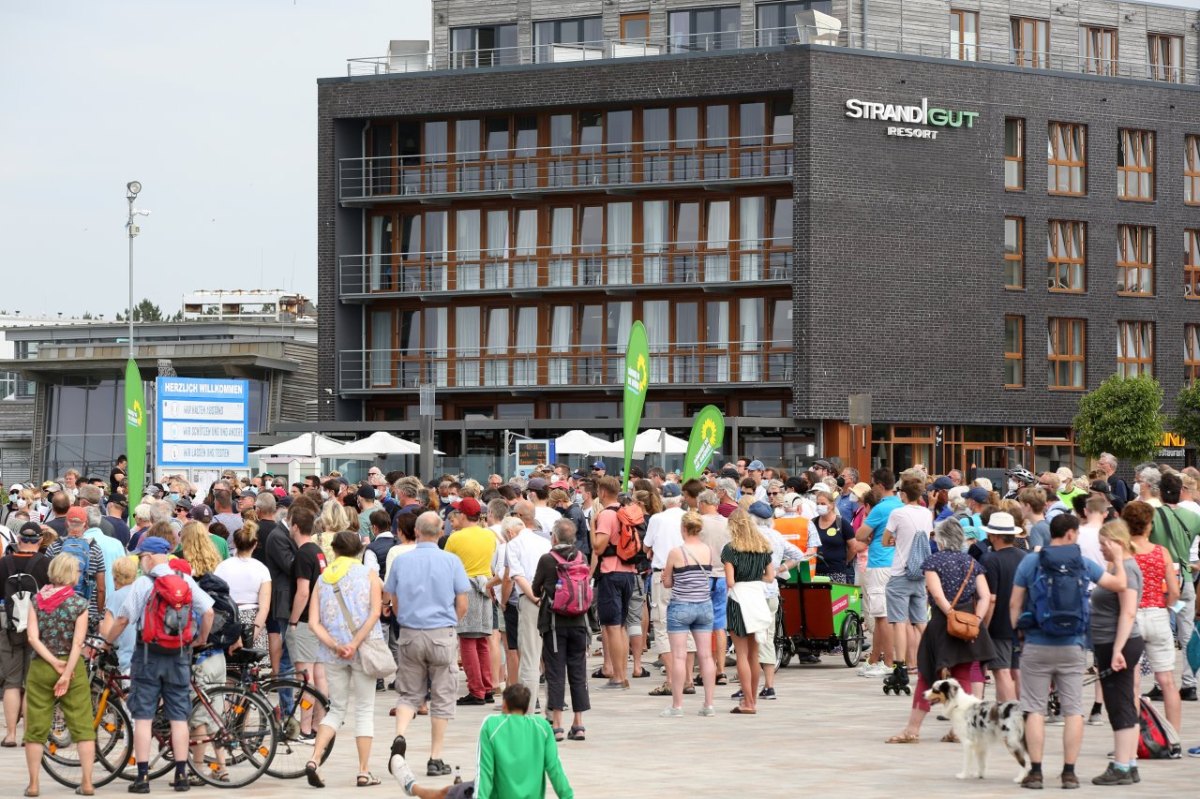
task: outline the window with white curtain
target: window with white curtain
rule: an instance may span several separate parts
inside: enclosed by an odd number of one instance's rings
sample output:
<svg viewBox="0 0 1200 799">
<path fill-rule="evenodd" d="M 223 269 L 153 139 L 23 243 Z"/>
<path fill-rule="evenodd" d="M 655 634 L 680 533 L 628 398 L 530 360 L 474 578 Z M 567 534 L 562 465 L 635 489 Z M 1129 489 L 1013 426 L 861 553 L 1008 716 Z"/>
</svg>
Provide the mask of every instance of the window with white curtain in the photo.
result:
<svg viewBox="0 0 1200 799">
<path fill-rule="evenodd" d="M 705 348 L 707 352 L 704 359 L 704 382 L 729 382 L 729 359 L 728 355 L 729 341 L 729 303 L 725 301 L 706 302 L 705 325 Z"/>
<path fill-rule="evenodd" d="M 552 385 L 566 385 L 570 383 L 571 369 L 571 360 L 566 355 L 571 352 L 572 346 L 573 318 L 573 306 L 566 305 L 553 307 L 551 328 L 550 349 L 551 356 L 548 365 L 548 382 Z"/>
<path fill-rule="evenodd" d="M 470 210 L 461 210 L 456 213 L 456 241 L 457 285 L 458 290 L 480 290 L 480 212 L 477 208 Z"/>
<path fill-rule="evenodd" d="M 768 345 L 777 350 L 786 349 L 786 351 L 773 353 L 768 356 L 768 379 L 774 381 L 790 380 L 792 360 L 791 351 L 793 335 L 792 321 L 793 315 L 793 300 L 776 300 L 773 304 L 771 325 L 771 340 Z"/>
<path fill-rule="evenodd" d="M 642 308 L 642 320 L 647 333 L 648 349 L 651 354 L 650 379 L 652 383 L 666 383 L 669 379 L 669 363 L 666 354 L 669 348 L 670 326 L 670 302 L 665 300 L 643 301 Z"/>
<path fill-rule="evenodd" d="M 698 343 L 699 305 L 695 302 L 675 303 L 675 354 L 672 359 L 673 382 L 694 383 L 698 380 L 699 361 L 697 353 Z"/>
<path fill-rule="evenodd" d="M 760 298 L 744 298 L 739 300 L 739 335 L 741 354 L 739 358 L 739 370 L 738 379 L 743 382 L 755 382 L 761 380 L 762 373 L 760 348 L 763 335 L 763 318 L 764 300 Z"/>
<path fill-rule="evenodd" d="M 632 202 L 608 203 L 607 212 L 607 286 L 624 286 L 632 283 L 632 254 L 633 234 L 632 229 L 633 206 Z"/>
<path fill-rule="evenodd" d="M 517 311 L 516 333 L 514 351 L 517 357 L 513 358 L 513 385 L 534 385 L 537 381 L 537 363 L 536 356 L 538 323 L 538 309 L 533 307 L 523 307 Z"/>
<path fill-rule="evenodd" d="M 424 350 L 429 362 L 429 367 L 422 382 L 431 382 L 440 387 L 448 387 L 448 309 L 443 307 L 425 309 L 425 323 Z"/>
<path fill-rule="evenodd" d="M 425 213 L 424 249 L 426 249 L 428 290 L 446 291 L 448 287 L 448 273 L 446 263 L 449 257 L 448 226 L 448 213 L 443 211 Z M 413 290 L 420 288 L 419 284 L 412 286 Z"/>
<path fill-rule="evenodd" d="M 792 271 L 793 227 L 793 199 L 788 197 L 773 200 L 771 246 L 780 250 L 771 253 L 769 279 L 775 280 L 790 279 Z"/>
<path fill-rule="evenodd" d="M 507 288 L 509 284 L 509 227 L 508 210 L 492 210 L 487 213 L 487 260 L 484 272 L 484 287 L 490 289 Z"/>
<path fill-rule="evenodd" d="M 740 199 L 739 220 L 739 248 L 741 252 L 739 263 L 739 280 L 744 281 L 759 281 L 762 275 L 762 257 L 761 253 L 764 221 L 764 197 L 745 197 Z"/>
<path fill-rule="evenodd" d="M 393 315 L 391 311 L 372 311 L 371 316 L 371 335 L 370 368 L 372 386 L 391 386 L 393 382 L 391 373 L 392 343 L 392 319 Z"/>
<path fill-rule="evenodd" d="M 415 388 L 420 381 L 422 355 L 421 346 L 421 311 L 404 311 L 398 315 L 397 338 L 399 345 L 399 365 L 400 375 L 399 386 L 407 388 Z"/>
<path fill-rule="evenodd" d="M 729 213 L 730 205 L 728 201 L 714 201 L 708 203 L 707 232 L 705 264 L 705 282 L 727 282 L 729 278 Z"/>
<path fill-rule="evenodd" d="M 458 307 L 455 312 L 456 341 L 455 345 L 456 359 L 456 386 L 478 386 L 480 379 L 480 363 L 478 359 L 480 354 L 480 307 Z"/>
<path fill-rule="evenodd" d="M 669 201 L 644 201 L 642 205 L 643 213 L 643 282 L 648 285 L 658 285 L 664 281 L 664 259 L 662 254 L 668 247 Z"/>
<path fill-rule="evenodd" d="M 509 308 L 492 308 L 488 313 L 488 324 L 486 340 L 486 354 L 488 358 L 484 365 L 484 386 L 502 386 L 508 384 L 509 329 Z"/>
<path fill-rule="evenodd" d="M 551 219 L 551 239 L 549 271 L 549 286 L 574 286 L 574 273 L 572 255 L 572 248 L 574 225 L 573 207 L 553 208 Z"/>
<path fill-rule="evenodd" d="M 516 260 L 513 267 L 513 285 L 517 288 L 529 288 L 537 285 L 537 265 L 535 260 L 537 252 L 537 223 L 538 213 L 536 209 L 525 209 L 517 212 L 516 248 L 515 252 Z"/>
<path fill-rule="evenodd" d="M 578 278 L 581 284 L 588 286 L 597 286 L 602 284 L 602 272 L 604 240 L 603 236 L 604 206 L 586 206 L 581 209 L 579 220 L 578 247 L 580 271 Z"/>
<path fill-rule="evenodd" d="M 370 276 L 369 281 L 369 287 L 371 291 L 378 291 L 382 287 L 385 256 L 390 250 L 391 230 L 391 217 L 375 216 L 371 218 L 371 251 L 369 263 Z"/>
<path fill-rule="evenodd" d="M 608 302 L 607 309 L 606 349 L 609 354 L 621 356 L 608 358 L 608 378 L 609 382 L 621 383 L 625 364 L 623 356 L 627 347 L 632 321 L 632 302 Z"/>
</svg>

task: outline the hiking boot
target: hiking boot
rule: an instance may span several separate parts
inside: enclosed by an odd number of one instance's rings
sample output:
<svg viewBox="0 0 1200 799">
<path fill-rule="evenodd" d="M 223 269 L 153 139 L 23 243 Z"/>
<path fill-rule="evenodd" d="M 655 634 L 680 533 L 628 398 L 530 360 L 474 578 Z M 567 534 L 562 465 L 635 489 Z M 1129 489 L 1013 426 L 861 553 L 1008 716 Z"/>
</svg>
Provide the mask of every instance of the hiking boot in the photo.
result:
<svg viewBox="0 0 1200 799">
<path fill-rule="evenodd" d="M 433 777 L 436 776 L 446 776 L 452 774 L 452 768 L 440 759 L 435 760 L 431 758 L 427 762 L 427 776 Z"/>
<path fill-rule="evenodd" d="M 1061 783 L 1063 789 L 1078 789 L 1080 786 L 1079 780 L 1076 774 L 1073 771 L 1069 773 L 1064 772 L 1060 775 Z"/>
<path fill-rule="evenodd" d="M 1132 782 L 1136 784 L 1141 782 L 1140 777 L 1139 771 L 1137 766 L 1132 766 L 1129 770 L 1130 777 Z"/>
<path fill-rule="evenodd" d="M 1040 773 L 1030 772 L 1021 780 L 1020 785 L 1022 788 L 1033 789 L 1043 789 L 1043 775 Z"/>
<path fill-rule="evenodd" d="M 1124 770 L 1117 768 L 1115 764 L 1109 763 L 1106 771 L 1092 779 L 1092 784 L 1101 786 L 1132 785 L 1132 775 L 1130 770 Z"/>
<path fill-rule="evenodd" d="M 136 779 L 130 783 L 127 789 L 128 793 L 141 794 L 150 794 L 150 788 L 148 780 L 144 779 Z"/>
</svg>

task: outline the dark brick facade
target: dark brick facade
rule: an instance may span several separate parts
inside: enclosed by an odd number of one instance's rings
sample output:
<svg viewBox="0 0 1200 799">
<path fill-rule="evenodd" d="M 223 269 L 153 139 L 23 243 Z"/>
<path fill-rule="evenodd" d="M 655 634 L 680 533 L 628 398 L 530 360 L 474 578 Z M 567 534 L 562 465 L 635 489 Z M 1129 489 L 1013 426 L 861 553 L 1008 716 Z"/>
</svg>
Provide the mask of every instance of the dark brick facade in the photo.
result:
<svg viewBox="0 0 1200 799">
<path fill-rule="evenodd" d="M 1047 316 L 1087 319 L 1087 384 L 1092 389 L 1115 370 L 1117 320 L 1155 321 L 1155 370 L 1170 403 L 1183 381 L 1183 324 L 1200 320 L 1200 301 L 1184 300 L 1181 244 L 1184 227 L 1200 227 L 1200 209 L 1183 205 L 1183 143 L 1185 133 L 1200 133 L 1200 92 L 1194 87 L 1087 77 L 821 49 L 791 48 L 736 53 L 320 81 L 318 142 L 320 343 L 320 387 L 336 392 L 336 350 L 362 347 L 362 307 L 340 304 L 336 296 L 336 254 L 361 252 L 361 214 L 336 202 L 337 157 L 359 155 L 362 118 L 462 114 L 504 109 L 645 104 L 696 97 L 736 97 L 791 91 L 795 115 L 795 416 L 807 419 L 845 419 L 848 393 L 871 393 L 874 419 L 897 422 L 1069 425 L 1081 393 L 1047 390 L 1045 344 Z M 873 102 L 920 103 L 981 113 L 973 129 L 944 130 L 935 141 L 887 137 L 887 122 L 846 119 L 843 104 L 851 97 Z M 1045 288 L 1045 225 L 1050 218 L 1088 221 L 1087 294 L 1080 296 L 1051 295 Z M 1045 131 L 1049 119 L 1089 125 L 1087 197 L 1049 197 L 1046 192 Z M 1116 233 L 1121 222 L 1157 227 L 1156 292 L 1152 300 L 1116 296 Z M 1137 204 L 1116 199 L 1117 131 L 1125 126 L 1155 130 L 1157 201 Z M 1027 120 L 1026 191 L 1010 193 L 1003 189 L 1004 119 L 1009 115 Z M 1026 290 L 1003 289 L 1003 218 L 1025 216 Z M 1025 316 L 1025 389 L 1003 390 L 1003 315 Z M 359 420 L 358 401 L 321 405 L 321 419 Z"/>
</svg>

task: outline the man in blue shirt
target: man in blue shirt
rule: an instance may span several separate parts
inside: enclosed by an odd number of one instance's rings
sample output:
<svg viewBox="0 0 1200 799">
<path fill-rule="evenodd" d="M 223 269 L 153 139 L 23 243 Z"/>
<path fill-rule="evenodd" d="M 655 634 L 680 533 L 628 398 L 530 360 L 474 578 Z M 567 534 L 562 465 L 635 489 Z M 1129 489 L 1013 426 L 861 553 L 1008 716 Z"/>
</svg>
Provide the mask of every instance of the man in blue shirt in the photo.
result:
<svg viewBox="0 0 1200 799">
<path fill-rule="evenodd" d="M 1057 636 L 1028 625 L 1024 630 L 1024 644 L 1020 661 L 1020 710 L 1026 714 L 1025 738 L 1030 760 L 1030 770 L 1021 783 L 1024 788 L 1043 788 L 1042 762 L 1045 738 L 1045 716 L 1052 683 L 1058 692 L 1064 725 L 1064 765 L 1062 775 L 1063 788 L 1079 788 L 1074 769 L 1081 748 L 1084 722 L 1083 676 L 1086 669 L 1085 634 Z M 1051 523 L 1049 549 L 1056 561 L 1064 560 L 1077 567 L 1081 563 L 1088 580 L 1118 595 L 1126 588 L 1125 569 L 1118 569 L 1116 574 L 1108 573 L 1098 564 L 1083 556 L 1077 544 L 1079 522 L 1073 515 L 1062 515 Z M 1027 592 L 1037 579 L 1043 553 L 1030 553 L 1017 567 L 1009 607 L 1011 625 L 1016 629 L 1026 606 Z M 1085 583 L 1079 587 L 1079 607 L 1083 608 L 1089 602 Z M 1126 668 L 1135 668 L 1137 664 L 1127 664 Z"/>
<path fill-rule="evenodd" d="M 455 714 L 458 684 L 457 655 L 457 625 L 467 611 L 470 583 L 460 558 L 437 547 L 443 530 L 442 521 L 436 512 L 421 513 L 416 522 L 417 545 L 414 550 L 395 560 L 387 572 L 384 588 L 399 628 L 398 642 L 401 654 L 396 680 L 399 697 L 396 715 L 397 738 L 401 740 L 429 691 L 432 740 L 427 776 L 446 776 L 452 769 L 440 758 L 446 727 Z"/>
<path fill-rule="evenodd" d="M 864 587 L 865 610 L 874 620 L 872 651 L 866 665 L 860 669 L 861 676 L 886 676 L 892 672 L 892 640 L 887 618 L 886 588 L 890 575 L 894 552 L 894 547 L 883 545 L 883 536 L 890 513 L 903 505 L 894 494 L 895 478 L 888 468 L 878 468 L 872 474 L 872 489 L 881 500 L 872 509 L 857 532 L 856 537 L 860 543 L 868 544 L 868 559 Z"/>
</svg>

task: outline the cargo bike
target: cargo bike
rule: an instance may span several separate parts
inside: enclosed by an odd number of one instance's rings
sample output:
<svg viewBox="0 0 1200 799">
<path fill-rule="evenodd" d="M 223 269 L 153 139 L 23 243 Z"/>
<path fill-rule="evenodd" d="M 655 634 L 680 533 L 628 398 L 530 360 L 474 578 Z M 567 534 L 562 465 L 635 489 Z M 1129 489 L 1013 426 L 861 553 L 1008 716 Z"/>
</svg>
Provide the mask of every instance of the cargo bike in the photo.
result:
<svg viewBox="0 0 1200 799">
<path fill-rule="evenodd" d="M 780 601 L 776 617 L 775 644 L 780 668 L 787 667 L 794 659 L 815 664 L 820 655 L 840 652 L 847 667 L 856 667 L 862 659 L 866 639 L 863 624 L 861 587 L 832 581 L 829 577 L 814 574 L 814 561 L 802 561 L 786 578 L 779 581 Z"/>
</svg>

